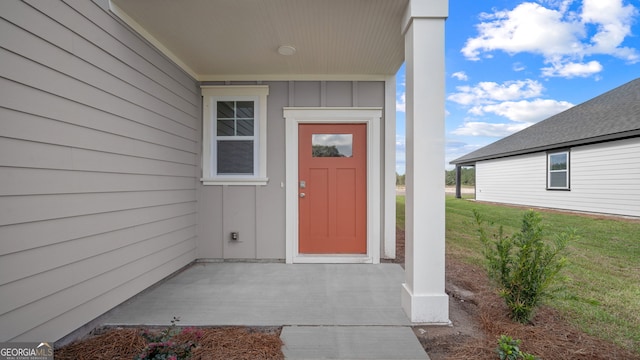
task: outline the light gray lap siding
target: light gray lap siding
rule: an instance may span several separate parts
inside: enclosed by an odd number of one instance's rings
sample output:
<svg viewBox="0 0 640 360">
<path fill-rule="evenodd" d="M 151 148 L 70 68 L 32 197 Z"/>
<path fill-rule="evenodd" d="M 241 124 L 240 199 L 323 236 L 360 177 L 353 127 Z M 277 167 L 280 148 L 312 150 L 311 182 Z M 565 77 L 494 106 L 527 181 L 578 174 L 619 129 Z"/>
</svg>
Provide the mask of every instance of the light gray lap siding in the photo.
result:
<svg viewBox="0 0 640 360">
<path fill-rule="evenodd" d="M 56 145 L 19 139 L 0 137 L 0 163 L 4 166 L 44 169 L 109 172 L 128 174 L 187 176 L 193 171 L 193 164 L 182 164 L 165 160 L 157 160 L 129 155 L 109 153 L 98 150 L 83 149 L 66 145 Z"/>
<path fill-rule="evenodd" d="M 0 190 L 0 341 L 55 341 L 196 259 L 196 190 L 199 167 L 201 114 L 199 89 L 196 82 L 98 5 L 89 1 L 4 1 L 0 2 Z"/>
<path fill-rule="evenodd" d="M 476 164 L 476 196 L 478 200 L 563 209 L 621 215 L 640 216 L 640 138 L 626 139 L 571 148 L 570 163 L 570 191 L 558 191 L 546 190 L 546 153 L 542 152 L 538 153 L 492 160 L 481 161 Z"/>
</svg>

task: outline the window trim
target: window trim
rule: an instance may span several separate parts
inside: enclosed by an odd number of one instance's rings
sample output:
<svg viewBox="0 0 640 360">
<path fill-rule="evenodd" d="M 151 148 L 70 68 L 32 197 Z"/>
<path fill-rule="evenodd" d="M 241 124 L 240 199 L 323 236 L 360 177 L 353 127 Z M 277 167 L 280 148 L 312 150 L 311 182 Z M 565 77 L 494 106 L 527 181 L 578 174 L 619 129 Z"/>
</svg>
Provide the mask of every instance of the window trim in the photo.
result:
<svg viewBox="0 0 640 360">
<path fill-rule="evenodd" d="M 561 150 L 557 151 L 547 152 L 547 177 L 546 175 L 547 181 L 547 190 L 554 190 L 569 191 L 571 190 L 570 181 L 570 150 Z M 551 156 L 556 155 L 561 154 L 566 154 L 567 163 L 566 170 L 551 170 Z M 562 187 L 556 186 L 551 186 L 551 174 L 561 172 L 566 171 L 566 186 Z"/>
<path fill-rule="evenodd" d="M 266 85 L 225 85 L 221 86 L 205 85 L 201 86 L 203 99 L 203 131 L 202 154 L 202 176 L 201 181 L 203 185 L 264 185 L 268 184 L 267 169 L 267 96 L 270 88 Z M 216 121 L 215 104 L 219 101 L 254 101 L 255 105 L 254 112 L 254 173 L 246 175 L 220 175 L 216 173 L 217 165 L 217 150 Z"/>
</svg>

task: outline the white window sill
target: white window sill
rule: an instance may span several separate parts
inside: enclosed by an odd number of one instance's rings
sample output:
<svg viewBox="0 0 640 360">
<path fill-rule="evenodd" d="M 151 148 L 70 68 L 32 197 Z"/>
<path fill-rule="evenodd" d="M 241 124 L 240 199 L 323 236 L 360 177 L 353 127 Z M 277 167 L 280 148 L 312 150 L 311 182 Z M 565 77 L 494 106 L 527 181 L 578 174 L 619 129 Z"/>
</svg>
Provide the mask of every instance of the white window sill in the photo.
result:
<svg viewBox="0 0 640 360">
<path fill-rule="evenodd" d="M 257 186 L 262 186 L 267 185 L 269 178 L 201 178 L 200 180 L 203 185 L 234 185 Z"/>
</svg>

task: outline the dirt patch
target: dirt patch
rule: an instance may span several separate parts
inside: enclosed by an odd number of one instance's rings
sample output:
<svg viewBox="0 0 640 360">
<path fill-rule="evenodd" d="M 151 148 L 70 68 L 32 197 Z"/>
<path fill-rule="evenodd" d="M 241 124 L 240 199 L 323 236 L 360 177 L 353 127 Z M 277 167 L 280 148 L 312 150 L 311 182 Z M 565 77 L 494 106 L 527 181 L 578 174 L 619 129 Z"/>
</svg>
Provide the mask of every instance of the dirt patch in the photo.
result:
<svg viewBox="0 0 640 360">
<path fill-rule="evenodd" d="M 461 189 L 461 194 L 475 194 L 475 187 L 462 186 Z M 396 195 L 405 195 L 406 193 L 406 187 L 403 185 L 399 186 L 396 186 Z M 454 186 L 446 186 L 444 190 L 446 194 L 455 194 L 456 192 L 456 187 Z"/>
<path fill-rule="evenodd" d="M 475 194 L 475 187 L 462 186 L 461 189 L 461 194 Z M 456 192 L 456 187 L 454 186 L 446 186 L 445 189 L 445 193 L 448 194 L 455 194 Z"/>
<path fill-rule="evenodd" d="M 381 263 L 393 263 L 400 264 L 404 269 L 405 257 L 405 231 L 396 227 L 396 259 L 381 259 Z"/>
<path fill-rule="evenodd" d="M 431 351 L 427 350 L 433 360 L 444 359 L 496 359 L 497 339 L 504 334 L 523 341 L 520 349 L 544 359 L 640 359 L 639 355 L 619 347 L 614 344 L 586 334 L 574 327 L 557 311 L 548 307 L 542 307 L 536 313 L 531 324 L 521 324 L 512 322 L 509 318 L 507 308 L 490 283 L 483 269 L 448 257 L 447 262 L 446 290 L 450 297 L 450 318 L 454 325 L 447 330 L 442 329 L 436 330 L 431 334 L 427 331 L 419 338 L 424 345 L 433 342 L 439 343 Z"/>
<path fill-rule="evenodd" d="M 485 271 L 480 267 L 468 264 L 447 255 L 446 264 L 446 291 L 449 296 L 449 317 L 453 326 L 414 326 L 414 332 L 432 360 L 453 359 L 497 359 L 496 347 L 498 338 L 504 334 L 523 341 L 520 349 L 544 359 L 640 359 L 640 355 L 629 351 L 611 343 L 586 334 L 571 325 L 559 312 L 547 307 L 540 308 L 536 313 L 531 324 L 524 325 L 512 322 L 508 316 L 508 309 L 491 285 Z M 400 230 L 397 233 L 397 254 L 404 254 L 404 232 Z M 403 265 L 404 259 L 399 258 L 393 261 Z"/>
</svg>

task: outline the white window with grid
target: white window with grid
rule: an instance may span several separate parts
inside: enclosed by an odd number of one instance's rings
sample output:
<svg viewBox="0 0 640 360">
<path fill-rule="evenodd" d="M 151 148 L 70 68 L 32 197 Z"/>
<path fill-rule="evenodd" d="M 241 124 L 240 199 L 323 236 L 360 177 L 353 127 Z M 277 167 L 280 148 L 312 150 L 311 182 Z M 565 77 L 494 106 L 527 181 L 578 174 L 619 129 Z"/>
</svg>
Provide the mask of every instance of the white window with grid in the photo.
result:
<svg viewBox="0 0 640 360">
<path fill-rule="evenodd" d="M 261 85 L 255 86 L 203 86 L 203 174 L 202 181 L 204 185 L 265 185 L 268 180 L 266 174 L 266 100 L 269 87 Z"/>
</svg>

